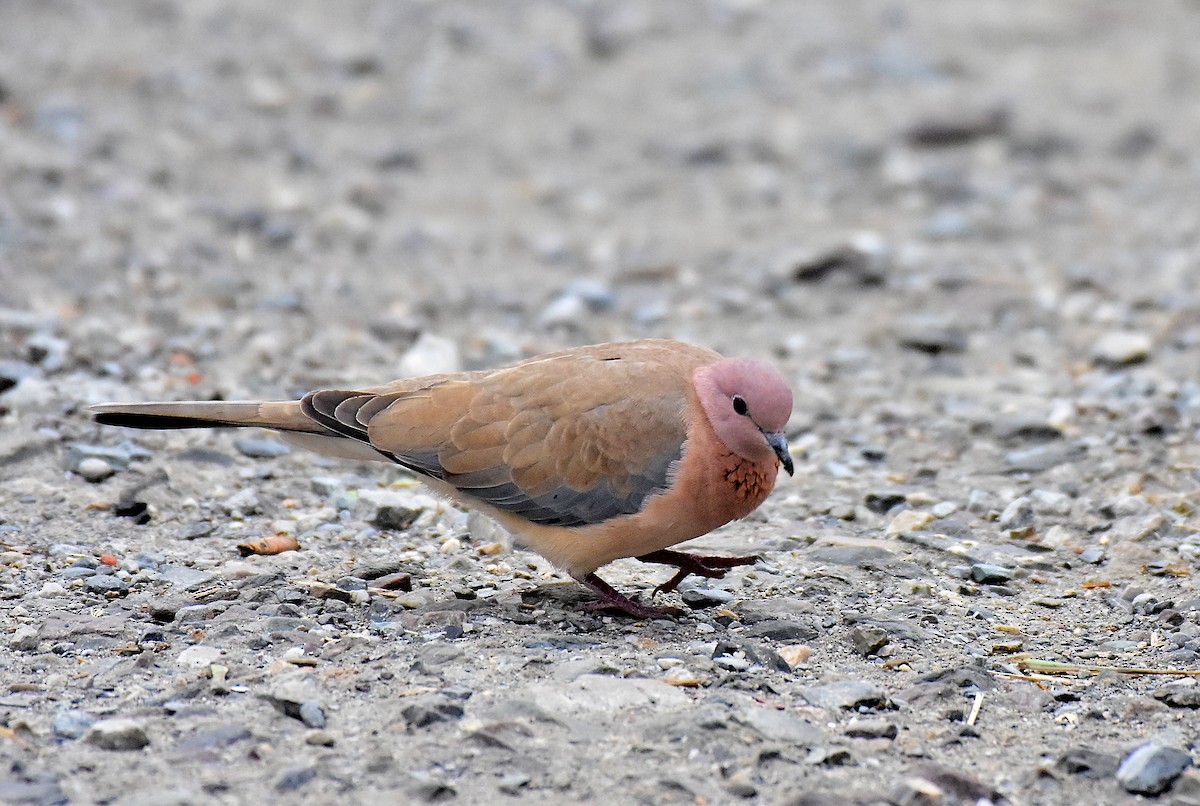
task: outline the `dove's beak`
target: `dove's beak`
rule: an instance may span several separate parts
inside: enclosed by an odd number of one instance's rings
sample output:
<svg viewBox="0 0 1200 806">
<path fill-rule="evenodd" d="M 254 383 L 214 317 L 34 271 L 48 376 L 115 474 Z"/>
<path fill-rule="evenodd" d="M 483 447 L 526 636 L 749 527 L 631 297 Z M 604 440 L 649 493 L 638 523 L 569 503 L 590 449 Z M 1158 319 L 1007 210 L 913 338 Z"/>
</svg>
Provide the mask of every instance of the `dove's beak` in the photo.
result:
<svg viewBox="0 0 1200 806">
<path fill-rule="evenodd" d="M 786 436 L 781 432 L 776 432 L 770 433 L 764 432 L 764 436 L 778 458 L 783 468 L 790 476 L 794 476 L 794 466 Z"/>
</svg>

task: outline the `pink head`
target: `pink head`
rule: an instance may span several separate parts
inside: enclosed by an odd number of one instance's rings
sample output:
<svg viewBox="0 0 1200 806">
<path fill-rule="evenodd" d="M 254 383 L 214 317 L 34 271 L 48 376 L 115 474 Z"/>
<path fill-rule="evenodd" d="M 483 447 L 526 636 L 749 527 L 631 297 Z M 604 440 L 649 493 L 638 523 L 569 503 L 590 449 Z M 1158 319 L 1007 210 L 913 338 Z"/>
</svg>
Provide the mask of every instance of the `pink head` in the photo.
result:
<svg viewBox="0 0 1200 806">
<path fill-rule="evenodd" d="M 777 458 L 790 476 L 794 471 L 784 431 L 785 426 L 792 413 L 793 397 L 784 377 L 770 364 L 751 357 L 726 358 L 695 371 L 693 379 L 703 409 L 718 438 L 734 453 L 753 462 L 765 463 Z"/>
</svg>

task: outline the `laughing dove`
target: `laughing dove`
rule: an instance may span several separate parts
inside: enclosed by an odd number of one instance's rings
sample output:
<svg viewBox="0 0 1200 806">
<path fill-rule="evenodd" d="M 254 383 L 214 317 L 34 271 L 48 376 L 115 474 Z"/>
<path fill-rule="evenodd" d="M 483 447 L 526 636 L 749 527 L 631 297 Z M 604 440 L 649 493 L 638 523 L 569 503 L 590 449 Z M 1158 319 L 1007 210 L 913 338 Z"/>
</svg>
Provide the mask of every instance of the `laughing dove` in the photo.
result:
<svg viewBox="0 0 1200 806">
<path fill-rule="evenodd" d="M 599 593 L 598 606 L 645 617 L 664 612 L 621 595 L 596 575 L 596 569 L 621 557 L 678 567 L 678 573 L 657 590 L 673 590 L 689 573 L 719 579 L 729 567 L 754 563 L 756 557 L 706 557 L 668 550 L 669 546 L 707 533 L 756 509 L 773 489 L 779 467 L 794 472 L 783 428 L 792 412 L 792 394 L 779 371 L 754 358 L 726 358 L 707 348 L 662 339 L 585 346 L 536 357 L 507 368 L 402 379 L 383 386 L 352 391 L 318 390 L 291 402 L 175 402 L 102 404 L 91 409 L 97 423 L 137 428 L 258 427 L 279 430 L 288 441 L 319 452 L 365 460 L 391 460 L 414 472 L 433 490 L 486 511 L 522 542 Z"/>
</svg>

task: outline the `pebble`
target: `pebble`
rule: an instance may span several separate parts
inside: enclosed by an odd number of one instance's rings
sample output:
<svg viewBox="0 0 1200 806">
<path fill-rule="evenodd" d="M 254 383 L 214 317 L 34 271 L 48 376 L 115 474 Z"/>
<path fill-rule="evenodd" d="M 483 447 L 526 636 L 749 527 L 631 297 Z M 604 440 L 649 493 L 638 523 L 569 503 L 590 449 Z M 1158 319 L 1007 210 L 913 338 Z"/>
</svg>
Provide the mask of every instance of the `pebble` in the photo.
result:
<svg viewBox="0 0 1200 806">
<path fill-rule="evenodd" d="M 721 589 L 697 587 L 685 590 L 681 595 L 683 603 L 693 609 L 699 609 L 729 604 L 737 597 L 732 593 Z"/>
<path fill-rule="evenodd" d="M 150 744 L 151 740 L 140 723 L 130 718 L 111 718 L 96 721 L 84 736 L 84 741 L 106 750 L 123 751 L 138 750 Z"/>
<path fill-rule="evenodd" d="M 285 770 L 277 780 L 275 784 L 275 789 L 280 792 L 290 792 L 301 788 L 317 777 L 317 771 L 315 767 L 307 766 L 298 766 Z"/>
<path fill-rule="evenodd" d="M 504 774 L 501 778 L 498 784 L 498 789 L 505 794 L 515 796 L 532 781 L 532 777 L 525 773 L 513 772 Z"/>
<path fill-rule="evenodd" d="M 205 668 L 218 661 L 223 654 L 221 648 L 197 644 L 183 650 L 176 658 L 176 664 L 183 667 L 194 668 Z"/>
<path fill-rule="evenodd" d="M 875 708 L 887 706 L 888 700 L 886 694 L 876 686 L 866 681 L 852 680 L 843 680 L 815 686 L 801 688 L 798 693 L 810 704 L 817 707 L 833 709 L 850 709 L 862 706 Z"/>
<path fill-rule="evenodd" d="M 998 521 L 998 526 L 1001 531 L 1010 531 L 1023 529 L 1034 525 L 1035 513 L 1031 500 L 1026 497 L 1020 497 L 1010 502 L 1003 510 Z"/>
<path fill-rule="evenodd" d="M 1070 515 L 1072 510 L 1072 500 L 1068 495 L 1058 492 L 1041 489 L 1034 489 L 1028 497 L 1034 512 L 1040 515 L 1048 515 L 1066 517 Z"/>
<path fill-rule="evenodd" d="M 125 442 L 118 446 L 110 446 L 81 443 L 74 443 L 67 447 L 64 457 L 67 469 L 78 473 L 82 463 L 88 459 L 99 459 L 115 470 L 126 470 L 133 461 L 147 461 L 152 455 L 149 451 L 129 442 Z"/>
<path fill-rule="evenodd" d="M 885 514 L 894 507 L 906 503 L 907 499 L 906 495 L 903 491 L 895 490 L 886 490 L 882 491 L 874 491 L 866 493 L 864 497 L 864 503 L 869 510 L 878 514 Z"/>
<path fill-rule="evenodd" d="M 402 708 L 400 713 L 407 725 L 411 728 L 424 728 L 437 723 L 461 719 L 464 713 L 462 704 L 441 694 L 429 694 L 416 697 Z"/>
<path fill-rule="evenodd" d="M 936 518 L 945 518 L 957 512 L 958 506 L 955 502 L 949 501 L 943 501 L 934 505 L 929 512 Z"/>
<path fill-rule="evenodd" d="M 81 460 L 76 468 L 76 472 L 83 478 L 88 481 L 94 483 L 98 483 L 112 476 L 117 471 L 105 460 L 98 457 L 88 457 Z"/>
<path fill-rule="evenodd" d="M 732 720 L 753 730 L 765 739 L 803 747 L 819 744 L 827 739 L 824 729 L 811 720 L 785 711 L 759 706 L 747 706 L 733 713 Z"/>
<path fill-rule="evenodd" d="M 914 531 L 919 531 L 936 519 L 933 513 L 915 510 L 903 510 L 896 515 L 886 528 L 885 534 L 892 536 Z"/>
<path fill-rule="evenodd" d="M 20 651 L 33 651 L 37 649 L 40 644 L 40 632 L 37 628 L 30 625 L 22 625 L 9 637 L 9 646 L 13 649 Z"/>
<path fill-rule="evenodd" d="M 1157 795 L 1167 790 L 1171 785 L 1192 763 L 1191 756 L 1185 751 L 1172 747 L 1167 747 L 1151 742 L 1140 746 L 1126 756 L 1122 761 L 1116 773 L 1117 779 L 1128 792 L 1146 795 Z"/>
<path fill-rule="evenodd" d="M 967 335 L 963 329 L 936 318 L 922 317 L 915 317 L 899 324 L 895 330 L 897 342 L 903 347 L 931 354 L 950 353 L 961 353 L 967 349 Z"/>
<path fill-rule="evenodd" d="M 874 654 L 889 642 L 889 635 L 886 630 L 875 626 L 856 626 L 851 628 L 849 635 L 852 644 L 857 652 L 864 657 L 868 657 Z"/>
<path fill-rule="evenodd" d="M 299 718 L 308 728 L 319 729 L 324 728 L 326 724 L 326 718 L 324 710 L 319 701 L 311 699 L 300 702 L 299 709 Z"/>
<path fill-rule="evenodd" d="M 1003 584 L 1014 578 L 1013 570 L 998 565 L 987 563 L 975 563 L 970 568 L 971 578 L 976 582 L 984 584 Z"/>
<path fill-rule="evenodd" d="M 245 487 L 222 501 L 220 507 L 228 514 L 235 517 L 255 514 L 259 512 L 260 503 L 257 491 L 251 487 Z"/>
<path fill-rule="evenodd" d="M 192 753 L 197 751 L 227 747 L 253 737 L 251 731 L 243 725 L 234 723 L 226 723 L 202 729 L 182 737 L 176 745 L 176 750 L 181 752 Z"/>
<path fill-rule="evenodd" d="M 112 575 L 104 574 L 95 574 L 86 578 L 84 582 L 85 589 L 95 593 L 123 593 L 129 590 L 129 583 L 122 580 Z"/>
<path fill-rule="evenodd" d="M 277 440 L 262 438 L 242 438 L 234 441 L 235 448 L 245 456 L 252 458 L 273 458 L 288 454 L 291 450 L 287 445 Z"/>
<path fill-rule="evenodd" d="M 1149 357 L 1152 346 L 1152 340 L 1149 334 L 1138 331 L 1111 331 L 1100 337 L 1091 347 L 1091 356 L 1096 363 L 1114 366 L 1127 365 L 1144 361 Z"/>
<path fill-rule="evenodd" d="M 77 739 L 85 735 L 98 720 L 95 716 L 85 711 L 74 709 L 63 709 L 56 714 L 52 723 L 52 730 L 56 736 L 68 739 Z"/>
<path fill-rule="evenodd" d="M 1004 459 L 1007 471 L 1018 473 L 1036 473 L 1045 471 L 1063 464 L 1079 460 L 1086 452 L 1086 447 L 1078 444 L 1048 444 L 1010 451 L 1005 454 Z"/>
<path fill-rule="evenodd" d="M 896 725 L 883 719 L 857 718 L 851 718 L 845 729 L 846 736 L 857 738 L 877 738 L 894 739 L 898 734 L 898 729 Z"/>
</svg>

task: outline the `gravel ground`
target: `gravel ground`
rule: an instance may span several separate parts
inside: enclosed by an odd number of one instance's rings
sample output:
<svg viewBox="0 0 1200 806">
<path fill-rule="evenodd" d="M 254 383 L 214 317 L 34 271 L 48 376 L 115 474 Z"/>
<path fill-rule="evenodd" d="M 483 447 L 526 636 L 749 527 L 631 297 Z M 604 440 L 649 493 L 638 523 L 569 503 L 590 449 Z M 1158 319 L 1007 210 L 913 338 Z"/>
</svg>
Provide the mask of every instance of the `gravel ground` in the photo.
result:
<svg viewBox="0 0 1200 806">
<path fill-rule="evenodd" d="M 891 804 L 1200 803 L 1199 665 L 1200 343 L 1200 7 L 1193 2 L 815 2 L 239 3 L 223 0 L 6 3 L 0 38 L 0 803 L 405 803 L 409 802 Z M 453 367 L 492 366 L 561 346 L 640 336 L 674 337 L 775 360 L 793 383 L 796 472 L 753 517 L 698 542 L 707 551 L 762 554 L 761 564 L 664 598 L 688 610 L 680 619 L 642 622 L 580 610 L 587 593 L 483 520 L 430 497 L 400 470 L 291 453 L 267 433 L 136 433 L 90 425 L 84 406 L 106 400 L 278 397 Z M 646 595 L 667 571 L 622 560 L 605 573 L 621 589 Z M 238 543 L 294 534 L 299 551 L 241 557 Z"/>
</svg>

